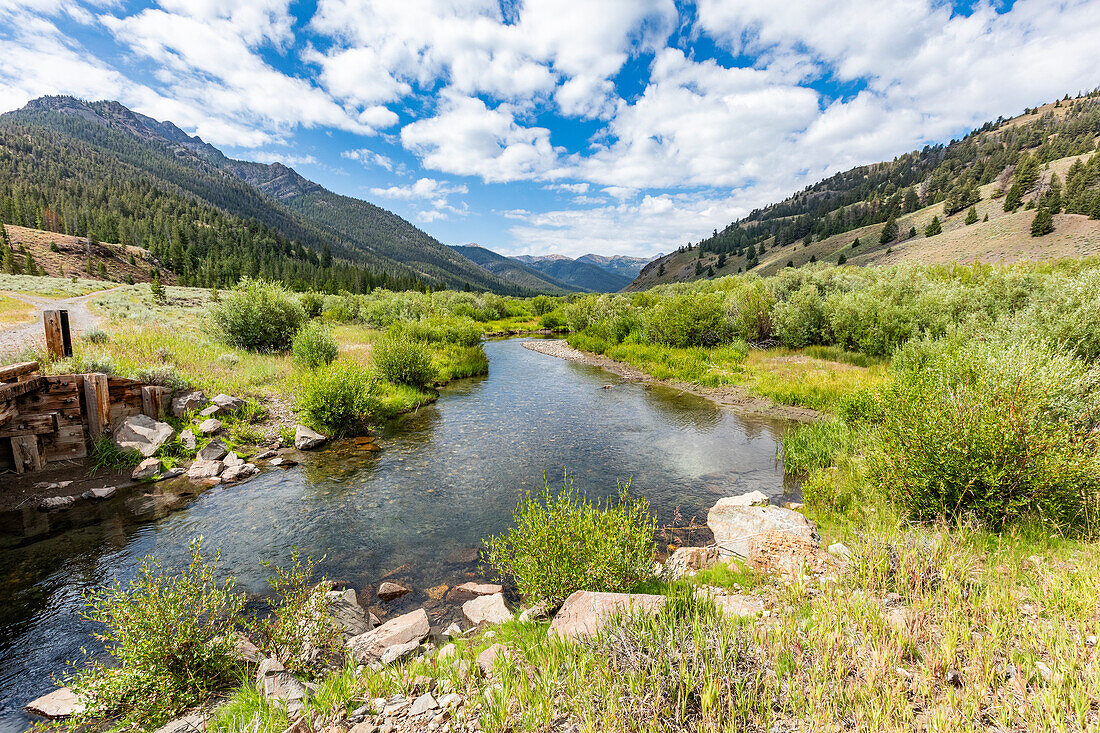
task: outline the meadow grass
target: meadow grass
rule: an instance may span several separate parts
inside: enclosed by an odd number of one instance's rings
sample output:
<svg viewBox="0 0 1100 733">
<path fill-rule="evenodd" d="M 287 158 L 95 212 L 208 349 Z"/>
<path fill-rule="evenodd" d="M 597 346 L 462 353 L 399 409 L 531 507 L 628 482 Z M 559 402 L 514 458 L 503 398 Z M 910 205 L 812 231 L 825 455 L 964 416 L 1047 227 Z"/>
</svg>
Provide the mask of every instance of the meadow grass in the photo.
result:
<svg viewBox="0 0 1100 733">
<path fill-rule="evenodd" d="M 0 294 L 0 328 L 9 327 L 34 321 L 34 307 L 18 299 Z"/>
<path fill-rule="evenodd" d="M 116 287 L 117 283 L 106 281 L 77 278 L 75 282 L 69 278 L 65 278 L 11 274 L 0 274 L 0 291 L 14 292 L 45 297 L 66 298 L 79 296 L 98 291 Z"/>
</svg>

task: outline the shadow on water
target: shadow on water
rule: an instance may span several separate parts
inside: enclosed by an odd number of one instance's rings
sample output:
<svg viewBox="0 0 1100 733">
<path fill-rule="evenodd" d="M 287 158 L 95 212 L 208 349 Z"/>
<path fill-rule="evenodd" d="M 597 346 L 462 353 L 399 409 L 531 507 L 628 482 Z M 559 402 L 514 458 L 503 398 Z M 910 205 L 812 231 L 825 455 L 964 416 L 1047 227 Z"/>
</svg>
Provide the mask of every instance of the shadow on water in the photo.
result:
<svg viewBox="0 0 1100 733">
<path fill-rule="evenodd" d="M 574 364 L 523 349 L 520 339 L 486 342 L 491 374 L 445 388 L 439 401 L 393 421 L 380 432 L 381 453 L 366 451 L 352 441 L 340 441 L 325 450 L 305 455 L 296 469 L 265 471 L 251 481 L 187 496 L 160 489 L 121 496 L 65 519 L 51 515 L 46 521 L 71 523 L 42 530 L 40 515 L 0 522 L 0 732 L 24 730 L 29 721 L 18 708 L 51 687 L 50 676 L 64 673 L 66 659 L 78 659 L 81 645 L 92 647 L 89 624 L 80 617 L 82 593 L 118 579 L 131 579 L 140 558 L 153 553 L 169 566 L 184 563 L 190 538 L 203 534 L 208 548 L 220 547 L 222 565 L 251 594 L 266 591 L 264 561 L 283 564 L 295 548 L 322 560 L 321 569 L 329 576 L 354 589 L 383 616 L 424 604 L 435 621 L 445 621 L 455 610 L 434 599 L 440 587 L 478 576 L 477 551 L 482 538 L 505 529 L 516 501 L 547 479 L 557 485 L 565 467 L 592 499 L 615 495 L 618 481 L 631 481 L 632 492 L 649 500 L 660 522 L 705 520 L 706 511 L 719 497 L 757 489 L 777 499 L 786 495 L 782 467 L 776 463 L 776 444 L 787 423 L 779 419 L 739 417 L 704 399 L 659 386 L 630 383 L 596 368 Z M 416 590 L 393 605 L 379 605 L 372 590 L 382 578 L 400 579 Z"/>
</svg>

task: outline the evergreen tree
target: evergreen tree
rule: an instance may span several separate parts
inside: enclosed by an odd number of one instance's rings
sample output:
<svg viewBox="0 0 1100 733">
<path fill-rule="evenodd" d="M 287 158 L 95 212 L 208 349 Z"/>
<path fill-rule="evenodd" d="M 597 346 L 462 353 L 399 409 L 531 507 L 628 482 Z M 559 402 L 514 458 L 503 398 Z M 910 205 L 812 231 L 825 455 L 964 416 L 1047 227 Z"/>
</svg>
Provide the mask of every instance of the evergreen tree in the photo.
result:
<svg viewBox="0 0 1100 733">
<path fill-rule="evenodd" d="M 708 266 L 707 271 L 707 277 L 709 278 L 713 278 L 715 273 L 713 267 Z"/>
<path fill-rule="evenodd" d="M 847 259 L 843 252 L 839 255 L 837 264 L 840 265 L 845 265 L 847 261 Z"/>
<path fill-rule="evenodd" d="M 1037 211 L 1031 226 L 1031 236 L 1038 237 L 1053 232 L 1054 228 L 1053 217 L 1050 209 L 1042 205 Z"/>
<path fill-rule="evenodd" d="M 812 263 L 816 263 L 817 261 L 816 255 L 811 255 L 811 257 L 809 261 Z"/>
<path fill-rule="evenodd" d="M 159 304 L 164 304 L 167 300 L 167 295 L 166 290 L 161 281 L 160 275 L 159 271 L 154 271 L 150 285 L 150 290 L 152 294 L 154 301 Z"/>
<path fill-rule="evenodd" d="M 726 256 L 725 252 L 721 252 L 718 257 L 716 265 L 717 268 L 720 269 L 724 268 L 726 264 Z"/>
<path fill-rule="evenodd" d="M 853 249 L 859 247 L 861 243 L 861 241 L 859 237 L 858 237 L 852 242 L 851 246 Z"/>
<path fill-rule="evenodd" d="M 880 244 L 886 244 L 895 240 L 898 236 L 898 227 L 895 216 L 892 213 L 887 220 L 880 235 Z"/>
<path fill-rule="evenodd" d="M 16 268 L 14 254 L 9 246 L 2 246 L 2 256 L 0 256 L 0 271 L 4 274 L 16 274 Z"/>
<path fill-rule="evenodd" d="M 978 221 L 978 217 L 975 206 L 971 206 L 966 217 L 965 222 L 967 226 L 974 224 Z"/>
<path fill-rule="evenodd" d="M 27 275 L 33 276 L 38 274 L 36 263 L 29 251 L 26 252 L 24 268 Z"/>
<path fill-rule="evenodd" d="M 937 215 L 933 219 L 926 228 L 924 233 L 926 237 L 931 237 L 940 234 L 942 231 L 942 227 Z"/>
<path fill-rule="evenodd" d="M 658 276 L 662 276 L 665 275 L 666 269 L 664 261 L 660 261 L 658 269 Z"/>
<path fill-rule="evenodd" d="M 794 265 L 793 260 L 788 260 L 787 264 L 786 262 L 786 267 L 793 267 Z"/>
<path fill-rule="evenodd" d="M 697 259 L 695 262 L 695 269 L 694 271 L 696 276 L 698 276 L 702 273 L 703 269 L 700 260 Z"/>
<path fill-rule="evenodd" d="M 915 227 L 916 226 L 911 226 L 911 227 L 908 233 L 908 238 L 913 238 L 917 236 L 917 231 Z"/>
</svg>

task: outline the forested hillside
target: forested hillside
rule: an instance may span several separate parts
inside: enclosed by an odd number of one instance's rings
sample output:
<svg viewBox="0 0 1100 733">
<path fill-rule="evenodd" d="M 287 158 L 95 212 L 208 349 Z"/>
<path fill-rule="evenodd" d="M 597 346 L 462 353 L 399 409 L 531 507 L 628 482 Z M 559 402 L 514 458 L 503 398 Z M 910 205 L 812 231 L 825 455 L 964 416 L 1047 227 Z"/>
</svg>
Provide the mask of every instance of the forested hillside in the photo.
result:
<svg viewBox="0 0 1100 733">
<path fill-rule="evenodd" d="M 450 247 L 456 252 L 502 278 L 523 287 L 540 292 L 554 295 L 585 291 L 584 289 L 555 280 L 526 265 L 517 259 L 504 256 L 483 247 L 471 244 Z"/>
<path fill-rule="evenodd" d="M 277 278 L 295 287 L 363 292 L 377 286 L 401 289 L 452 286 L 515 292 L 520 290 L 461 257 L 399 217 L 367 203 L 334 194 L 283 166 L 232 161 L 199 139 L 190 137 L 170 123 L 159 123 L 112 102 L 83 103 L 67 97 L 47 97 L 0 117 L 0 217 L 7 223 L 147 249 L 159 264 L 175 272 L 180 283 L 205 286 L 231 284 L 244 274 Z"/>
<path fill-rule="evenodd" d="M 755 211 L 697 243 L 691 243 L 647 266 L 632 287 L 639 288 L 661 283 L 711 277 L 767 267 L 767 271 L 827 259 L 866 264 L 898 260 L 906 248 L 920 261 L 937 261 L 935 253 L 929 254 L 945 232 L 967 226 L 946 249 L 957 259 L 982 261 L 987 250 L 1001 253 L 1005 259 L 1043 259 L 1042 246 L 1060 238 L 1041 239 L 1059 228 L 1059 221 L 1073 231 L 1071 246 L 1050 248 L 1051 256 L 1079 256 L 1083 238 L 1100 242 L 1100 225 L 1081 224 L 1079 220 L 1100 219 L 1100 157 L 1093 156 L 1100 133 L 1100 92 L 1095 91 L 1076 99 L 1068 98 L 1033 109 L 1014 119 L 999 118 L 948 144 L 928 146 L 883 163 L 859 167 L 832 176 L 776 204 Z M 987 226 L 1002 217 L 1013 217 L 996 226 Z M 1041 222 L 1032 233 L 1032 223 L 1038 214 Z"/>
</svg>

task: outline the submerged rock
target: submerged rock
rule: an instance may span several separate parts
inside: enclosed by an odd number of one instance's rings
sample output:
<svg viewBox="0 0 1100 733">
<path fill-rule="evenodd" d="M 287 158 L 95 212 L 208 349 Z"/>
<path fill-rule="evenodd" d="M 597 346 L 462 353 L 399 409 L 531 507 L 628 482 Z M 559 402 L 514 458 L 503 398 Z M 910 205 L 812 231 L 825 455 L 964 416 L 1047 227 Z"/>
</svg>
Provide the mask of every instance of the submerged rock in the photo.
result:
<svg viewBox="0 0 1100 733">
<path fill-rule="evenodd" d="M 294 445 L 299 450 L 310 450 L 321 446 L 327 441 L 327 437 L 303 425 L 298 425 L 295 430 Z"/>
<path fill-rule="evenodd" d="M 383 601 L 390 601 L 401 597 L 411 592 L 411 589 L 396 583 L 386 581 L 380 584 L 377 593 L 378 597 Z"/>
<path fill-rule="evenodd" d="M 38 507 L 39 511 L 49 512 L 65 510 L 71 507 L 76 501 L 76 497 L 70 496 L 60 496 L 58 497 L 48 497 L 41 500 Z"/>
<path fill-rule="evenodd" d="M 145 458 L 151 457 L 157 450 L 175 435 L 175 431 L 170 424 L 157 421 L 145 415 L 135 415 L 125 418 L 114 432 L 113 441 L 121 448 L 125 450 L 136 450 Z"/>
</svg>

